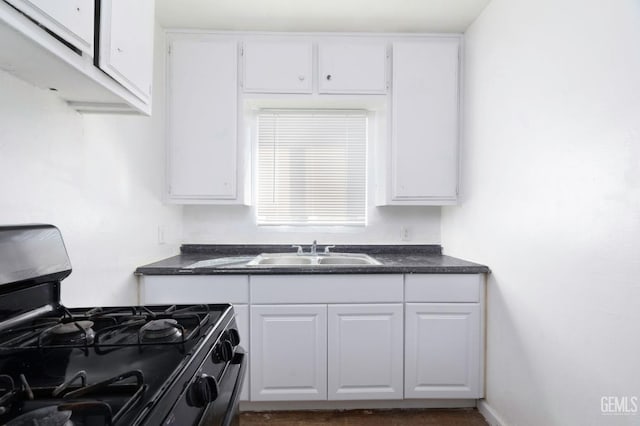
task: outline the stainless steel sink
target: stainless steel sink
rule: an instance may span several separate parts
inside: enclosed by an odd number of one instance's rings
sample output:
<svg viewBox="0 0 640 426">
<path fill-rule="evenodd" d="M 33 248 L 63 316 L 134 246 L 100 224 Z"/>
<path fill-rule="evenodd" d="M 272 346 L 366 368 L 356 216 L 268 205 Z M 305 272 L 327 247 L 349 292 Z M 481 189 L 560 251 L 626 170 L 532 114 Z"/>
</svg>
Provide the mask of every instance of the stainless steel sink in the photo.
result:
<svg viewBox="0 0 640 426">
<path fill-rule="evenodd" d="M 313 259 L 310 257 L 291 255 L 277 256 L 270 256 L 260 255 L 253 260 L 248 263 L 247 266 L 260 265 L 302 265 L 308 265 L 312 264 Z M 256 263 L 254 262 L 258 259 Z"/>
<path fill-rule="evenodd" d="M 346 256 L 338 255 L 330 255 L 326 257 L 323 256 L 318 258 L 318 265 L 366 265 L 379 264 L 381 263 L 373 259 L 366 255 L 368 258 Z"/>
<path fill-rule="evenodd" d="M 381 265 L 381 263 L 366 254 L 352 253 L 307 254 L 277 253 L 264 253 L 257 256 L 245 265 L 248 267 L 258 267 L 262 266 L 267 267 L 303 267 L 307 266 L 312 267 L 346 266 L 377 265 Z"/>
</svg>

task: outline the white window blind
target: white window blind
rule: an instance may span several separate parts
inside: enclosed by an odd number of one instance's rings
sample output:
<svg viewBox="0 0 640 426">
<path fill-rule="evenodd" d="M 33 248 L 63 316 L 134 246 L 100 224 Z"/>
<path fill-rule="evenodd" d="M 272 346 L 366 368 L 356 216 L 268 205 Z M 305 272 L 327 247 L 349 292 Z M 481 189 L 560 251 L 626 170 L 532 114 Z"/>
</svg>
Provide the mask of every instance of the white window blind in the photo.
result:
<svg viewBox="0 0 640 426">
<path fill-rule="evenodd" d="M 257 222 L 263 225 L 364 225 L 366 220 L 366 162 L 367 118 L 365 110 L 262 110 L 258 115 L 258 161 Z"/>
</svg>

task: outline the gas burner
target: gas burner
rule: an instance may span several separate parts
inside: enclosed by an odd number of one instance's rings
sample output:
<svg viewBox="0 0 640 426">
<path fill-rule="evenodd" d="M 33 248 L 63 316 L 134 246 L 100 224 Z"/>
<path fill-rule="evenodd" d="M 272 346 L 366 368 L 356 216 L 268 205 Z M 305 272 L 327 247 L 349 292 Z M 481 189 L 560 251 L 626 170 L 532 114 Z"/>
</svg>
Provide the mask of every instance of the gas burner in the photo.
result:
<svg viewBox="0 0 640 426">
<path fill-rule="evenodd" d="M 169 341 L 174 341 L 180 339 L 183 335 L 183 329 L 175 319 L 160 319 L 156 320 L 152 320 L 140 328 L 140 335 L 143 340 L 151 340 L 156 341 L 160 340 Z"/>
<path fill-rule="evenodd" d="M 51 336 L 52 343 L 57 344 L 84 344 L 89 345 L 93 343 L 95 335 L 95 333 L 92 328 L 95 323 L 92 321 L 82 320 L 80 321 L 74 321 L 57 325 L 48 330 Z"/>
<path fill-rule="evenodd" d="M 5 426 L 32 426 L 36 425 L 49 426 L 72 426 L 73 424 L 70 419 L 73 412 L 69 411 L 60 411 L 57 406 L 49 406 L 41 408 L 26 413 L 8 422 Z"/>
</svg>

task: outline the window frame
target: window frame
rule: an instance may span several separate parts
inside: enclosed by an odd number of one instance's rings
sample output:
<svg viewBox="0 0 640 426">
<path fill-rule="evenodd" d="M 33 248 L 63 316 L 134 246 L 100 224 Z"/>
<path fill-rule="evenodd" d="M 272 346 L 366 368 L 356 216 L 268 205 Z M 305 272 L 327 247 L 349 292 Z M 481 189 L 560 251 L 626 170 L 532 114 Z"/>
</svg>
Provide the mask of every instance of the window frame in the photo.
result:
<svg viewBox="0 0 640 426">
<path fill-rule="evenodd" d="M 287 231 L 300 230 L 315 232 L 354 232 L 367 226 L 370 218 L 371 181 L 370 170 L 372 166 L 373 148 L 372 116 L 375 112 L 365 107 L 359 106 L 351 108 L 340 107 L 336 108 L 326 107 L 300 107 L 287 105 L 283 107 L 267 107 L 253 108 L 248 112 L 251 119 L 251 140 L 252 150 L 251 173 L 253 177 L 251 180 L 253 189 L 251 194 L 254 222 L 258 228 Z M 339 114 L 345 112 L 363 113 L 365 120 L 364 161 L 364 219 L 362 223 L 269 223 L 259 222 L 258 206 L 259 186 L 259 114 L 265 111 L 269 112 L 288 111 L 295 112 L 299 111 L 310 112 L 326 112 Z"/>
</svg>

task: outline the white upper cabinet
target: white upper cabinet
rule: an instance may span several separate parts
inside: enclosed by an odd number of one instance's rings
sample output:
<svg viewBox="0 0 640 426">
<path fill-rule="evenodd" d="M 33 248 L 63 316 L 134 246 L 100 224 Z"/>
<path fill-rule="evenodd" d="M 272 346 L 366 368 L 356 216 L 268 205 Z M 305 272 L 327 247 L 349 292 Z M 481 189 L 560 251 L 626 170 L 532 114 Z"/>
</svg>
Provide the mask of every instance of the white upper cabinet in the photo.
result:
<svg viewBox="0 0 640 426">
<path fill-rule="evenodd" d="M 371 108 L 376 111 L 372 124 L 379 129 L 374 145 L 376 191 L 373 195 L 377 205 L 439 205 L 456 204 L 458 197 L 459 156 L 459 100 L 461 35 L 401 35 L 305 34 L 297 35 L 241 33 L 213 33 L 172 30 L 166 34 L 176 43 L 168 57 L 168 178 L 169 199 L 175 202 L 206 204 L 250 204 L 254 154 L 252 147 L 256 134 L 255 109 L 271 107 L 303 108 L 311 105 L 338 108 L 355 105 L 359 108 Z M 201 41 L 190 46 L 187 38 Z M 229 46 L 236 42 L 237 49 Z"/>
<path fill-rule="evenodd" d="M 154 0 L 148 0 L 102 0 L 98 2 L 90 0 L 11 0 L 0 2 L 0 69 L 42 89 L 49 90 L 79 112 L 134 113 L 151 114 L 151 88 L 153 68 Z M 98 15 L 101 22 L 95 22 Z"/>
<path fill-rule="evenodd" d="M 99 67 L 142 100 L 148 102 L 151 96 L 153 65 L 154 0 L 138 0 L 134 1 L 122 0 L 101 0 L 100 23 L 100 34 Z"/>
<path fill-rule="evenodd" d="M 55 1 L 49 0 L 6 0 L 12 5 L 44 26 L 77 49 L 90 56 L 94 56 L 94 24 L 95 16 L 94 1 L 78 0 Z"/>
<path fill-rule="evenodd" d="M 174 201 L 209 202 L 238 203 L 237 167 L 237 148 L 238 144 L 237 129 L 237 70 L 238 54 L 237 41 L 229 39 L 211 39 L 192 37 L 178 37 L 169 41 L 167 96 L 167 128 L 168 198 Z"/>
<path fill-rule="evenodd" d="M 386 43 L 376 40 L 341 38 L 322 38 L 317 43 L 317 60 L 314 59 L 314 43 L 308 40 L 274 39 L 252 39 L 244 42 L 243 53 L 244 66 L 243 87 L 245 93 L 294 93 L 310 94 L 315 92 L 323 94 L 386 94 L 388 85 L 387 74 L 387 48 Z"/>
<path fill-rule="evenodd" d="M 318 93 L 377 94 L 384 94 L 387 90 L 387 48 L 385 43 L 381 42 L 344 39 L 320 42 L 318 46 Z"/>
<path fill-rule="evenodd" d="M 460 37 L 431 37 L 393 43 L 392 67 L 391 132 L 390 145 L 383 156 L 387 161 L 384 168 L 388 173 L 384 178 L 382 190 L 378 195 L 378 204 L 417 205 L 437 205 L 456 203 L 458 191 L 459 61 Z"/>
<path fill-rule="evenodd" d="M 244 42 L 243 51 L 244 68 L 243 87 L 245 92 L 254 93 L 312 93 L 312 74 L 313 50 L 311 42 L 303 41 L 279 40 L 251 40 Z"/>
</svg>

